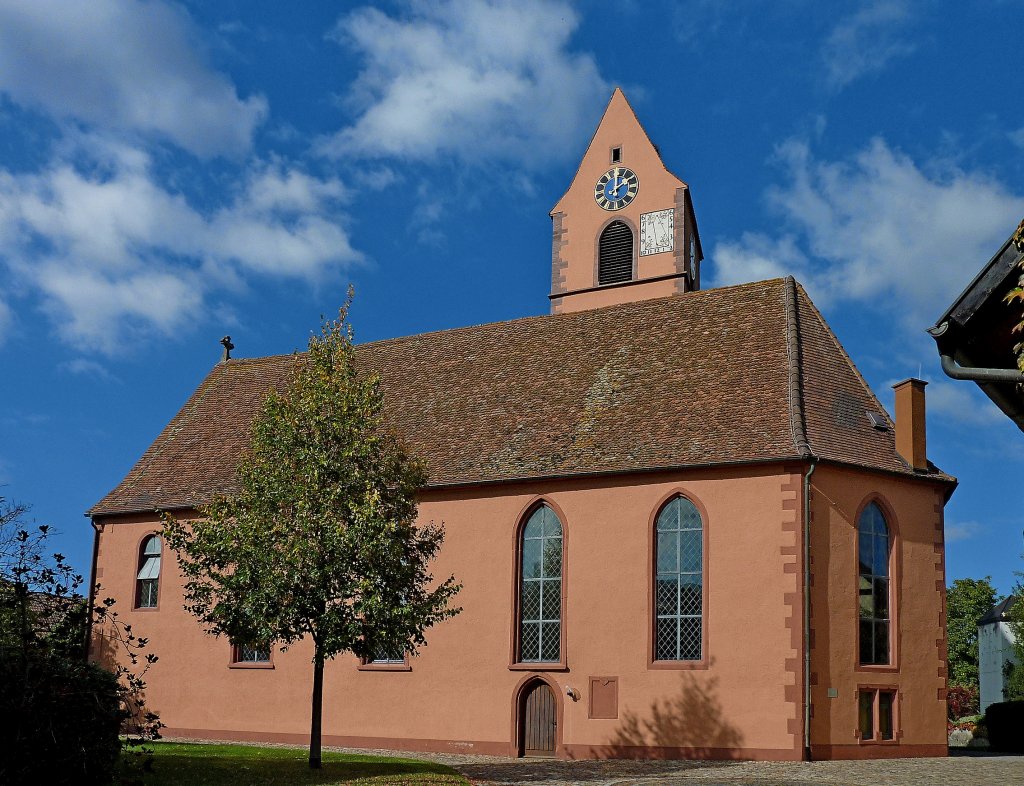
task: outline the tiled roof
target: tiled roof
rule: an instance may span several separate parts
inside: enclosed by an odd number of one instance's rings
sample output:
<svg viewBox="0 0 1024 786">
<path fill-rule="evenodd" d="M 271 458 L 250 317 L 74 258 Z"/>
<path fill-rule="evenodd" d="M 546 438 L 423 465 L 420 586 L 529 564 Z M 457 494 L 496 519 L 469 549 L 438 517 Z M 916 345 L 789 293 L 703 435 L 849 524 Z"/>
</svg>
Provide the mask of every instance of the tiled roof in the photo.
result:
<svg viewBox="0 0 1024 786">
<path fill-rule="evenodd" d="M 885 412 L 802 289 L 787 278 L 559 315 L 540 316 L 363 344 L 355 348 L 359 367 L 381 376 L 388 419 L 413 452 L 427 460 L 430 486 L 800 458 L 808 450 L 820 458 L 917 476 L 896 453 L 893 432 L 873 429 L 865 412 Z M 301 354 L 229 361 L 218 364 L 121 483 L 89 511 L 92 515 L 191 507 L 234 488 L 236 462 L 247 446 L 251 419 L 270 387 L 283 388 Z M 949 479 L 936 470 L 928 476 Z"/>
<path fill-rule="evenodd" d="M 1016 599 L 1011 595 L 994 605 L 982 618 L 978 620 L 977 625 L 982 626 L 1007 621 L 1011 610 Z"/>
</svg>

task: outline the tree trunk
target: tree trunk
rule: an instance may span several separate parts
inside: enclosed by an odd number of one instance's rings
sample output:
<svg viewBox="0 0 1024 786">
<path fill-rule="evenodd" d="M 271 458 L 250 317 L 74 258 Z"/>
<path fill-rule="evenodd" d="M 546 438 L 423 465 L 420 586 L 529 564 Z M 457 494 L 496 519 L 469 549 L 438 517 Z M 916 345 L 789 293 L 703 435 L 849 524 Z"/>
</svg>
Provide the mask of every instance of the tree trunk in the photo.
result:
<svg viewBox="0 0 1024 786">
<path fill-rule="evenodd" d="M 314 769 L 320 769 L 322 765 L 321 760 L 321 738 L 322 716 L 323 686 L 324 659 L 320 645 L 315 645 L 311 724 L 309 755 L 309 768 Z"/>
</svg>

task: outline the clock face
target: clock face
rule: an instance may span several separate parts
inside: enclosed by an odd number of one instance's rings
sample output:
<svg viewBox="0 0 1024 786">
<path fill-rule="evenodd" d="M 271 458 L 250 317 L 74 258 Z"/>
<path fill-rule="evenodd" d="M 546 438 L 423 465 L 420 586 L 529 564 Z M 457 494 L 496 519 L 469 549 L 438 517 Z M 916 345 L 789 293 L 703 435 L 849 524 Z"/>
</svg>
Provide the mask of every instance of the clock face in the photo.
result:
<svg viewBox="0 0 1024 786">
<path fill-rule="evenodd" d="M 631 203 L 638 193 L 638 178 L 632 170 L 624 167 L 614 167 L 599 178 L 595 187 L 595 200 L 602 209 L 611 211 L 620 209 Z"/>
</svg>

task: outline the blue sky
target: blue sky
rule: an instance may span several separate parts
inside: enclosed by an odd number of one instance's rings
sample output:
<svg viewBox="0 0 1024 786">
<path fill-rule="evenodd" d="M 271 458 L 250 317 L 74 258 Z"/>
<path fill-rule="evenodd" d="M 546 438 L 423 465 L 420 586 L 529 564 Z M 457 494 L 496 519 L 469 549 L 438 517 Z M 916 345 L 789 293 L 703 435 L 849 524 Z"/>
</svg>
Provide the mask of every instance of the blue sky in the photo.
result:
<svg viewBox="0 0 1024 786">
<path fill-rule="evenodd" d="M 550 209 L 566 187 L 614 85 L 622 85 L 669 167 L 690 184 L 706 256 L 703 281 L 713 286 L 791 273 L 804 283 L 861 370 L 891 411 L 891 383 L 917 373 L 929 381 L 929 454 L 962 482 L 947 509 L 948 577 L 990 575 L 1004 593 L 1021 565 L 1020 479 L 1024 468 L 1024 436 L 971 385 L 944 379 L 925 331 L 1024 217 L 1024 114 L 1021 110 L 1020 0 L 983 3 L 889 1 L 827 4 L 802 0 L 590 3 L 463 0 L 377 4 L 327 3 L 0 0 L 0 482 L 5 496 L 34 505 L 33 517 L 60 529 L 55 545 L 87 571 L 92 535 L 83 511 L 117 483 L 220 356 L 219 337 L 231 333 L 240 357 L 301 349 L 323 314 L 333 314 L 354 282 L 356 339 L 366 340 L 545 313 L 550 277 Z"/>
</svg>

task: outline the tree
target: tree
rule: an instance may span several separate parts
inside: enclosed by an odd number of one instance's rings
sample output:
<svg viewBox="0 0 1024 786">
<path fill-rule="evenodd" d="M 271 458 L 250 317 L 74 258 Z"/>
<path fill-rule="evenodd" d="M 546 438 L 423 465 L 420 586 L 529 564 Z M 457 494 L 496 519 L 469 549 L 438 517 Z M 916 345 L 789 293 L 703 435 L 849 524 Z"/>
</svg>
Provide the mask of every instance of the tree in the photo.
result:
<svg viewBox="0 0 1024 786">
<path fill-rule="evenodd" d="M 1018 279 L 1017 285 L 1004 296 L 1004 301 L 1012 306 L 1016 300 L 1024 304 L 1024 272 Z M 1024 253 L 1024 220 L 1022 220 L 1011 238 L 1011 242 L 1018 252 Z M 1018 368 L 1024 372 L 1024 340 L 1014 345 L 1013 350 L 1016 356 Z M 1014 325 L 1011 332 L 1017 334 L 1024 334 L 1024 318 Z M 1024 271 L 1024 256 L 1018 264 Z"/>
<path fill-rule="evenodd" d="M 381 653 L 416 652 L 427 628 L 462 611 L 448 605 L 460 588 L 453 576 L 436 583 L 428 570 L 443 541 L 442 525 L 416 526 L 417 493 L 427 480 L 424 465 L 410 455 L 384 421 L 384 401 L 378 377 L 360 374 L 354 362 L 352 331 L 346 320 L 352 292 L 337 319 L 324 321 L 320 335 L 311 336 L 305 356 L 296 355 L 292 384 L 282 392 L 271 391 L 254 421 L 249 449 L 238 468 L 238 493 L 214 498 L 191 522 L 164 515 L 165 540 L 177 553 L 185 580 L 186 607 L 212 634 L 228 636 L 234 643 L 289 646 L 308 636 L 314 648 L 309 766 L 319 768 L 324 664 L 345 651 L 370 660 Z"/>
<path fill-rule="evenodd" d="M 978 620 L 988 612 L 996 601 L 997 594 L 991 583 L 991 576 L 980 579 L 956 579 L 947 590 L 947 639 L 950 683 L 978 688 Z"/>
<path fill-rule="evenodd" d="M 130 626 L 120 623 L 109 598 L 96 605 L 92 612 L 96 630 L 104 630 L 104 642 L 122 658 L 109 670 L 88 661 L 89 604 L 78 592 L 84 582 L 61 554 L 48 554 L 46 548 L 51 531 L 47 525 L 33 526 L 26 521 L 29 507 L 0 499 L 0 715 L 4 720 L 5 753 L 0 759 L 0 783 L 108 784 L 117 766 L 131 766 L 120 754 L 125 750 L 140 752 L 138 743 L 158 737 L 161 724 L 155 714 L 148 712 L 142 699 L 145 671 L 158 659 L 152 653 L 139 658 L 149 642 L 132 634 Z M 123 740 L 119 735 L 122 729 L 130 733 Z"/>
<path fill-rule="evenodd" d="M 1014 601 L 1009 610 L 1008 615 L 1010 629 L 1015 639 L 1013 647 L 1013 661 L 1007 661 L 1005 665 L 1006 673 L 1005 695 L 1007 700 L 1024 700 L 1024 572 L 1017 571 L 1016 575 L 1018 579 L 1013 591 Z"/>
</svg>

